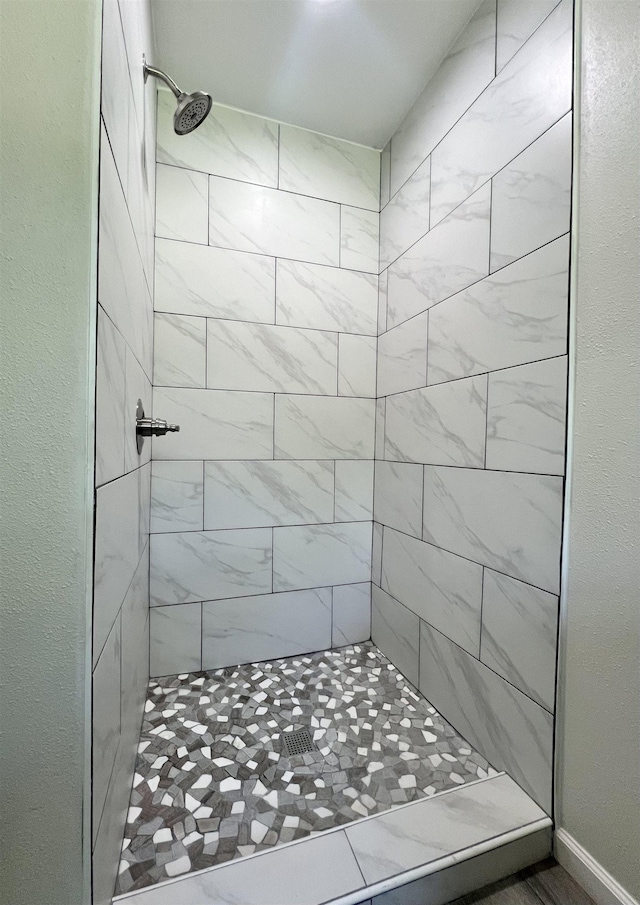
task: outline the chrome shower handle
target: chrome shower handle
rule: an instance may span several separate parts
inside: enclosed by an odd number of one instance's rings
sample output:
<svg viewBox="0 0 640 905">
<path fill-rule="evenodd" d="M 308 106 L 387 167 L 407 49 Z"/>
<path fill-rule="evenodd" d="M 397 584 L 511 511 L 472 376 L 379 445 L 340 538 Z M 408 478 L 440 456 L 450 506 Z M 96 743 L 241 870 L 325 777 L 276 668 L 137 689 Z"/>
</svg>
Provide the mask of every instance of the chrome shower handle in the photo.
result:
<svg viewBox="0 0 640 905">
<path fill-rule="evenodd" d="M 137 403 L 136 412 L 136 438 L 138 455 L 140 455 L 144 444 L 144 438 L 150 436 L 163 436 L 168 432 L 178 432 L 180 429 L 179 425 L 169 423 L 165 420 L 146 417 L 142 401 L 139 399 Z"/>
</svg>

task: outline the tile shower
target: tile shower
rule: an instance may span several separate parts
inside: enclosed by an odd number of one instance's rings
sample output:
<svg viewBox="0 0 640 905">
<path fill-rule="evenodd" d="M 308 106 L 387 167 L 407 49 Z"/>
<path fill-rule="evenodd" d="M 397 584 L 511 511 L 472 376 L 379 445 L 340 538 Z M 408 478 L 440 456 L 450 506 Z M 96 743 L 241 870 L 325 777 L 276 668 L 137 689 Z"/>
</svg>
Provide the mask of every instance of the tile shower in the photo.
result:
<svg viewBox="0 0 640 905">
<path fill-rule="evenodd" d="M 511 803 L 517 826 L 535 825 L 551 812 L 553 723 L 564 463 L 572 101 L 572 6 L 569 0 L 484 2 L 382 153 L 216 105 L 202 127 L 184 139 L 172 133 L 170 94 L 158 92 L 156 146 L 154 107 L 137 82 L 133 64 L 145 40 L 145 4 L 105 2 L 103 97 L 98 395 L 96 597 L 94 607 L 94 886 L 96 902 L 109 901 L 117 870 L 120 894 L 229 860 L 239 890 L 261 859 L 234 860 L 270 849 L 284 861 L 327 846 L 348 847 L 355 876 L 325 893 L 325 900 L 381 880 L 366 857 L 386 811 L 399 821 L 484 786 Z M 181 424 L 180 433 L 156 439 L 138 460 L 129 418 L 139 395 L 154 415 Z M 281 733 L 302 724 L 314 728 L 316 752 L 280 762 Z M 128 816 L 126 810 L 148 676 L 148 694 Z M 412 869 L 433 855 L 404 861 L 398 852 L 392 873 Z M 157 169 L 135 149 L 156 150 Z M 115 99 L 129 97 L 125 123 Z M 303 846 L 273 847 L 310 836 Z M 151 224 L 155 199 L 155 257 Z"/>
</svg>

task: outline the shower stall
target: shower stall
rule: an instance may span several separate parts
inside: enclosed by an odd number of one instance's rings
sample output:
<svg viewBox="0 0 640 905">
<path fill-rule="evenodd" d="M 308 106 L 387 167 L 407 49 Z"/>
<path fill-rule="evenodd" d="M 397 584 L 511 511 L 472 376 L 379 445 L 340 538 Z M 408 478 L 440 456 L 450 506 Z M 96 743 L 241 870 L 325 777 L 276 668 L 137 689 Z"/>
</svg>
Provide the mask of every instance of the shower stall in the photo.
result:
<svg viewBox="0 0 640 905">
<path fill-rule="evenodd" d="M 443 903 L 547 856 L 551 845 L 558 605 L 564 496 L 572 152 L 573 10 L 572 0 L 482 1 L 385 148 L 372 149 L 217 104 L 201 92 L 185 96 L 168 76 L 142 62 L 155 60 L 148 4 L 105 0 L 103 33 L 96 451 L 96 547 L 93 625 L 93 884 L 95 904 L 186 905 L 225 901 L 255 905 Z M 137 401 L 148 416 L 180 427 L 137 445 Z M 145 77 L 145 69 L 171 86 L 173 95 Z"/>
</svg>

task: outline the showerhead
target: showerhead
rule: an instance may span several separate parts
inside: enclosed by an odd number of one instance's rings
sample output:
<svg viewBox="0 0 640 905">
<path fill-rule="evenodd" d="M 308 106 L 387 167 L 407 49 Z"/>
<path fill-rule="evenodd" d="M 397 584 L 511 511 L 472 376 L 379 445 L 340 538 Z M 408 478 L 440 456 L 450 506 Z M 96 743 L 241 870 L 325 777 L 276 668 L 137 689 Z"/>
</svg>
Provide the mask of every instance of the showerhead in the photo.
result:
<svg viewBox="0 0 640 905">
<path fill-rule="evenodd" d="M 143 64 L 145 80 L 150 75 L 165 82 L 177 98 L 178 104 L 174 116 L 174 131 L 179 135 L 185 135 L 196 129 L 204 120 L 210 112 L 212 104 L 212 99 L 210 95 L 201 91 L 196 91 L 190 94 L 183 93 L 174 81 L 164 72 L 148 65 L 143 56 Z"/>
</svg>

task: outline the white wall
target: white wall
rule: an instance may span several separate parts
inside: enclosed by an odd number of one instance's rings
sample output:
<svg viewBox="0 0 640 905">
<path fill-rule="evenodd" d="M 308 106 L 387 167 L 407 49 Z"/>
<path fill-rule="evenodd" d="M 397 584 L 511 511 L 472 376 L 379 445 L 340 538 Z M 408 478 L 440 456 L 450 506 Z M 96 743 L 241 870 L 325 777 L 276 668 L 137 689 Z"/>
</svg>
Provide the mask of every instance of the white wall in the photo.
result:
<svg viewBox="0 0 640 905">
<path fill-rule="evenodd" d="M 640 8 L 635 0 L 583 0 L 581 71 L 582 76 L 577 223 L 578 232 L 577 287 L 573 302 L 575 345 L 569 536 L 565 567 L 568 573 L 563 611 L 564 661 L 564 689 L 559 724 L 560 747 L 558 808 L 560 828 L 620 884 L 640 899 L 640 560 L 637 542 L 640 536 L 639 432 L 640 314 L 640 165 L 637 140 L 640 133 Z M 575 857 L 570 865 L 584 884 L 593 882 Z M 588 888 L 599 901 L 608 902 L 600 885 Z M 569 858 L 565 845 L 558 854 Z"/>
</svg>

